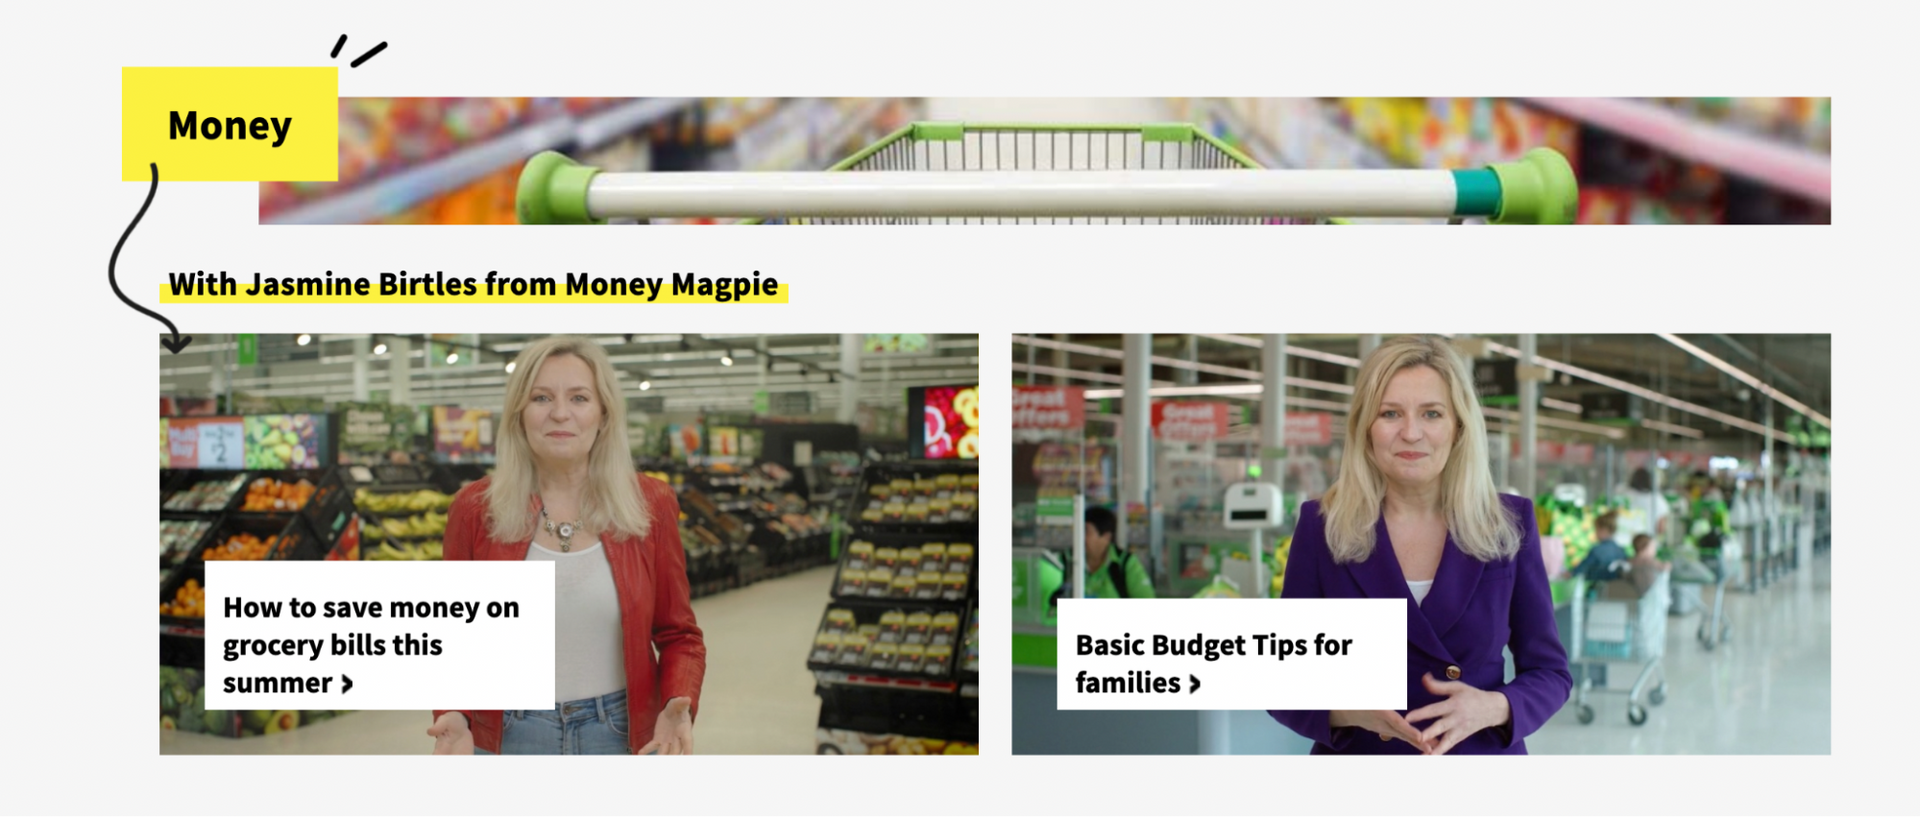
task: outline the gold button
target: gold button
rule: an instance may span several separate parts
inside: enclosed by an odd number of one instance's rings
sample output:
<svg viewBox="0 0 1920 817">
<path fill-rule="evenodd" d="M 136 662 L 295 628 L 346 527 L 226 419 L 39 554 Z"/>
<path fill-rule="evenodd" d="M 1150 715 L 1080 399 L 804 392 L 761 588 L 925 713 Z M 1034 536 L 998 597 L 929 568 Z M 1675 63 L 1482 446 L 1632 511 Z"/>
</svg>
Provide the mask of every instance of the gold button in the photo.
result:
<svg viewBox="0 0 1920 817">
<path fill-rule="evenodd" d="M 1461 676 L 1461 671 L 1459 667 L 1455 665 L 1449 665 L 1446 669 L 1446 675 L 1449 680 L 1459 680 Z"/>
<path fill-rule="evenodd" d="M 1392 740 L 1391 736 L 1385 734 L 1381 734 L 1380 737 L 1383 742 L 1388 742 Z"/>
</svg>

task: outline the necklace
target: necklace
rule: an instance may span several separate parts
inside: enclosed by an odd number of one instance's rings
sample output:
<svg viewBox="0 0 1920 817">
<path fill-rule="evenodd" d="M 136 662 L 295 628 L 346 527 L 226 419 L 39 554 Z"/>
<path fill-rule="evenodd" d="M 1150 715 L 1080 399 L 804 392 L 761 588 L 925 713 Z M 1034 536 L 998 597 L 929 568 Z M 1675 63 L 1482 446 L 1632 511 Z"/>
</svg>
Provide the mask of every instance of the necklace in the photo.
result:
<svg viewBox="0 0 1920 817">
<path fill-rule="evenodd" d="M 570 552 L 571 539 L 576 530 L 576 523 L 570 522 L 564 522 L 556 523 L 550 519 L 543 504 L 540 509 L 545 530 L 560 539 L 561 545 L 561 552 L 565 553 Z"/>
</svg>

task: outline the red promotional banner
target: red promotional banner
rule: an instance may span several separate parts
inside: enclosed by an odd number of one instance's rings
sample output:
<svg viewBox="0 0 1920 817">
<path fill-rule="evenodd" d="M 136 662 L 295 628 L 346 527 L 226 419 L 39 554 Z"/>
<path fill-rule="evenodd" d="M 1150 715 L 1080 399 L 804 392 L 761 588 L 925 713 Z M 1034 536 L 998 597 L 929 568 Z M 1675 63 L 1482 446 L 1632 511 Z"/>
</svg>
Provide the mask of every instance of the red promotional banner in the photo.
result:
<svg viewBox="0 0 1920 817">
<path fill-rule="evenodd" d="M 1077 386 L 1014 386 L 1012 424 L 1014 429 L 1080 429 L 1085 423 L 1084 388 Z"/>
<path fill-rule="evenodd" d="M 1286 416 L 1285 436 L 1287 445 L 1322 446 L 1331 445 L 1333 437 L 1333 424 L 1330 414 L 1323 412 L 1289 412 Z"/>
<path fill-rule="evenodd" d="M 1225 437 L 1228 430 L 1228 406 L 1224 403 L 1200 402 L 1156 402 L 1152 404 L 1151 424 L 1155 438 L 1172 441 L 1204 441 Z"/>
</svg>

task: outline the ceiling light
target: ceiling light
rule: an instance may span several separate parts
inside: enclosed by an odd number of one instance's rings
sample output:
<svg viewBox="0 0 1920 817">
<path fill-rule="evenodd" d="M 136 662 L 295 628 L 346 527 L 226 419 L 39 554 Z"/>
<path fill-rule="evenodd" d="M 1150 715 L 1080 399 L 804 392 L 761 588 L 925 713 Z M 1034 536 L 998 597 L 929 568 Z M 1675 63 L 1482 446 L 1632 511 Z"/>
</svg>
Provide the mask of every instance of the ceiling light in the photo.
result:
<svg viewBox="0 0 1920 817">
<path fill-rule="evenodd" d="M 309 345 L 312 339 L 311 334 L 299 334 L 296 339 L 296 343 L 301 346 Z"/>
<path fill-rule="evenodd" d="M 726 350 L 720 359 L 721 364 L 724 366 L 734 366 L 734 360 L 731 355 L 731 350 Z"/>
<path fill-rule="evenodd" d="M 510 374 L 516 369 L 516 361 L 508 361 L 505 365 L 505 371 Z"/>
<path fill-rule="evenodd" d="M 447 357 L 445 362 L 449 365 L 453 365 L 457 363 L 459 359 L 459 354 L 456 352 L 451 352 Z"/>
<path fill-rule="evenodd" d="M 639 388 L 643 391 L 650 390 L 651 386 L 650 380 L 642 380 L 639 385 Z"/>
<path fill-rule="evenodd" d="M 375 345 L 372 351 L 373 355 L 383 355 L 387 353 L 389 347 L 386 343 L 382 342 Z"/>
</svg>

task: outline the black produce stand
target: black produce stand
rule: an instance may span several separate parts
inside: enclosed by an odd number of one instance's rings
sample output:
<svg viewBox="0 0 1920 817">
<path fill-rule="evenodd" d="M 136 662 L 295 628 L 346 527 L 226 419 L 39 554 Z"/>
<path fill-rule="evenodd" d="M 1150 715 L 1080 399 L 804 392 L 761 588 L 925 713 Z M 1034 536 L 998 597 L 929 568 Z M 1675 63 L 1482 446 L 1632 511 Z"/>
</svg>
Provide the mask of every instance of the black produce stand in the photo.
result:
<svg viewBox="0 0 1920 817">
<path fill-rule="evenodd" d="M 977 518 L 969 505 L 967 518 L 913 521 L 889 519 L 863 520 L 871 500 L 870 486 L 901 480 L 931 480 L 942 474 L 978 476 L 977 461 L 922 461 L 872 463 L 863 470 L 860 488 L 851 498 L 847 515 L 853 529 L 848 541 L 872 542 L 876 550 L 902 551 L 929 543 L 966 544 L 976 549 L 969 559 L 958 557 L 907 564 L 903 558 L 888 570 L 897 579 L 901 570 L 919 574 L 966 575 L 965 588 L 947 592 L 947 584 L 930 596 L 913 591 L 884 590 L 844 580 L 848 573 L 867 567 L 854 561 L 872 558 L 871 552 L 843 546 L 829 604 L 816 634 L 842 629 L 873 634 L 860 641 L 869 652 L 815 645 L 809 651 L 808 667 L 816 674 L 816 695 L 821 699 L 819 751 L 824 754 L 844 751 L 825 737 L 833 730 L 978 744 L 977 670 L 966 666 L 967 635 L 978 606 Z M 891 611 L 906 616 L 948 617 L 956 626 L 949 632 L 936 627 L 922 635 L 911 625 L 897 631 L 886 625 L 874 629 Z M 923 657 L 912 669 L 897 656 L 906 654 L 906 644 L 918 644 L 930 654 L 940 650 L 945 657 L 936 667 Z M 894 644 L 899 653 L 882 652 L 879 643 Z M 835 624 L 835 610 L 852 619 Z"/>
</svg>

